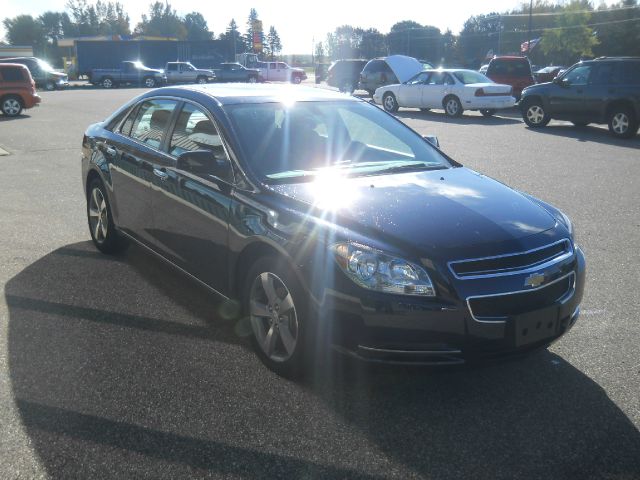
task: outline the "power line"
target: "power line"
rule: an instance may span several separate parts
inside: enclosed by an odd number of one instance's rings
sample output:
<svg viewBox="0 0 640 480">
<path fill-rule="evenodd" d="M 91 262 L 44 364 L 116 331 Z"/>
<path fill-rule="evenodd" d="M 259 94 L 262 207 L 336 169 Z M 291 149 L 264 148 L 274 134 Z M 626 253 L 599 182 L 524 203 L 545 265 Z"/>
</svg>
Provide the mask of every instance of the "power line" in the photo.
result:
<svg viewBox="0 0 640 480">
<path fill-rule="evenodd" d="M 556 12 L 541 12 L 532 14 L 533 17 L 550 16 L 556 16 L 563 15 L 567 13 L 574 14 L 584 13 L 595 14 L 613 13 L 621 11 L 640 9 L 640 5 L 636 6 L 630 6 L 599 10 L 576 10 L 570 11 L 564 10 Z M 499 18 L 525 17 L 529 17 L 528 13 L 524 13 L 520 14 L 498 14 L 483 16 L 482 19 Z"/>
</svg>

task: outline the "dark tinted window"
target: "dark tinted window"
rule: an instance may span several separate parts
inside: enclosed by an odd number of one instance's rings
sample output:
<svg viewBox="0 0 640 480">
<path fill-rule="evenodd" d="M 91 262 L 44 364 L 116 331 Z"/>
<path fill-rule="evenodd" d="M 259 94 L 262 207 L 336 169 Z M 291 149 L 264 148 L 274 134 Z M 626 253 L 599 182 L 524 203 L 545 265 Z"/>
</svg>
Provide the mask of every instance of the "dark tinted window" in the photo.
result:
<svg viewBox="0 0 640 480">
<path fill-rule="evenodd" d="M 640 85 L 640 62 L 636 61 L 631 61 L 629 62 L 622 62 L 622 83 L 629 84 Z"/>
<path fill-rule="evenodd" d="M 601 63 L 596 66 L 591 76 L 591 83 L 596 84 L 610 84 L 619 83 L 620 75 L 619 71 L 620 63 Z"/>
<path fill-rule="evenodd" d="M 529 62 L 525 59 L 516 59 L 512 60 L 500 59 L 495 59 L 490 62 L 487 72 L 490 75 L 504 75 L 520 77 L 521 76 L 531 76 L 531 70 Z"/>
<path fill-rule="evenodd" d="M 169 63 L 167 66 L 167 71 L 177 71 L 177 64 L 173 63 Z"/>
<path fill-rule="evenodd" d="M 383 71 L 384 66 L 386 66 L 386 62 L 385 62 L 381 60 L 371 60 L 365 67 L 363 71 L 365 73 L 369 74 L 378 73 Z"/>
<path fill-rule="evenodd" d="M 22 68 L 16 67 L 4 67 L 0 69 L 0 74 L 3 81 L 8 82 L 21 82 L 25 80 Z"/>
<path fill-rule="evenodd" d="M 143 103 L 139 109 L 132 127 L 130 136 L 155 148 L 159 148 L 162 142 L 163 134 L 167 127 L 172 113 L 176 106 L 177 102 L 169 100 L 151 100 Z"/>
</svg>

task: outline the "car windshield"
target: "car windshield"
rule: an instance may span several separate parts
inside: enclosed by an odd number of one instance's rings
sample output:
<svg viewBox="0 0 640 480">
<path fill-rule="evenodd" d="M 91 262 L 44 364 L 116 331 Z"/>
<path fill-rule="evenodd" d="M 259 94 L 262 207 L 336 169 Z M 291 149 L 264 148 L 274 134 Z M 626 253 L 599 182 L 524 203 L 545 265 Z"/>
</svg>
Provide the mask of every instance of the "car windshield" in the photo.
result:
<svg viewBox="0 0 640 480">
<path fill-rule="evenodd" d="M 52 72 L 54 71 L 53 67 L 46 62 L 42 60 L 38 59 L 37 61 L 39 68 L 43 71 L 48 72 Z"/>
<path fill-rule="evenodd" d="M 484 75 L 478 72 L 467 70 L 453 72 L 455 77 L 463 84 L 489 83 L 493 83 L 494 82 Z"/>
<path fill-rule="evenodd" d="M 240 104 L 227 107 L 234 128 L 238 133 L 249 167 L 264 181 L 271 183 L 297 181 L 330 171 L 338 171 L 342 174 L 355 176 L 380 174 L 403 171 L 447 168 L 451 166 L 445 157 L 420 136 L 378 108 L 367 103 L 348 101 L 297 102 L 290 106 L 285 103 Z"/>
</svg>

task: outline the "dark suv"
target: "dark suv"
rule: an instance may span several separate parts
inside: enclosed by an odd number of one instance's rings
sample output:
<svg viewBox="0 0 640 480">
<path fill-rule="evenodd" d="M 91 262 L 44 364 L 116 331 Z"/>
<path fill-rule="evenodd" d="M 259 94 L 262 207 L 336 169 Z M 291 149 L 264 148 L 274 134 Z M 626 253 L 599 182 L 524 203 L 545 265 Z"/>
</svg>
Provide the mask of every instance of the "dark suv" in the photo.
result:
<svg viewBox="0 0 640 480">
<path fill-rule="evenodd" d="M 352 93 L 358 85 L 360 73 L 367 63 L 367 60 L 351 59 L 345 60 L 337 60 L 329 67 L 327 75 L 327 84 L 333 87 L 337 87 L 341 92 Z"/>
<path fill-rule="evenodd" d="M 640 119 L 640 57 L 619 57 L 609 58 L 603 57 L 594 60 L 579 62 L 561 75 L 555 78 L 553 82 L 535 85 L 527 88 L 523 91 L 520 105 L 525 123 L 532 128 L 544 127 L 552 119 L 569 120 L 577 126 L 585 126 L 590 123 L 608 123 L 611 134 L 621 138 L 632 138 L 638 130 Z"/>
<path fill-rule="evenodd" d="M 359 82 L 360 88 L 366 90 L 372 98 L 375 90 L 379 87 L 391 84 L 396 84 L 400 83 L 395 74 L 384 58 L 377 58 L 369 61 L 361 72 Z"/>
</svg>

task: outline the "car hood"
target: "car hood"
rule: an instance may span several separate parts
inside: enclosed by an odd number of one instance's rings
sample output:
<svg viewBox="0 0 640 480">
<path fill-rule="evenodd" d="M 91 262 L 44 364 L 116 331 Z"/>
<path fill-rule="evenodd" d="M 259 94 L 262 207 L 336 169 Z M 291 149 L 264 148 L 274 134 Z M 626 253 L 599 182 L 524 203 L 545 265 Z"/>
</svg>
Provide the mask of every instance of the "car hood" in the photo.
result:
<svg viewBox="0 0 640 480">
<path fill-rule="evenodd" d="M 424 67 L 416 58 L 403 55 L 392 55 L 385 58 L 385 60 L 400 82 L 404 82 L 408 80 L 424 69 Z"/>
<path fill-rule="evenodd" d="M 521 239 L 553 228 L 556 222 L 549 212 L 527 197 L 495 180 L 465 168 L 449 169 L 363 177 L 318 179 L 311 182 L 292 184 L 270 185 L 270 189 L 297 202 L 299 208 L 365 236 L 433 255 L 476 245 L 494 245 L 499 242 L 511 245 Z"/>
</svg>

